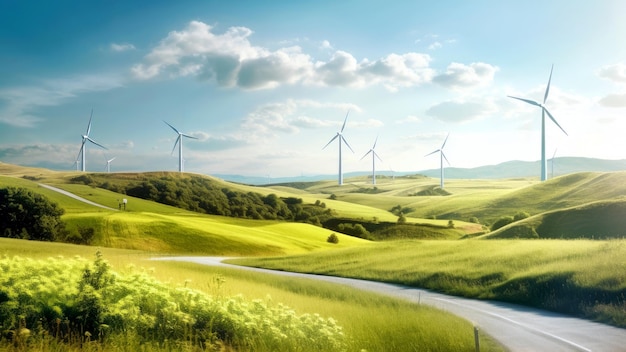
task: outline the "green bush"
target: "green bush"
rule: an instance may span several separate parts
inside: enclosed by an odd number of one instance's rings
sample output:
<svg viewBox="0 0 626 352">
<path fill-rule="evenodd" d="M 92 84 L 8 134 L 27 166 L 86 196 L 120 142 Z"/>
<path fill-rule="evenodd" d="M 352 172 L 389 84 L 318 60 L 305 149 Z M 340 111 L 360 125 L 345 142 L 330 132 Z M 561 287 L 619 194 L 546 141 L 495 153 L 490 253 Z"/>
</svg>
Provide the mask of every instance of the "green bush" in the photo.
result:
<svg viewBox="0 0 626 352">
<path fill-rule="evenodd" d="M 511 216 L 505 216 L 501 217 L 493 223 L 491 227 L 491 231 L 494 231 L 511 223 L 514 222 L 514 218 Z"/>
<path fill-rule="evenodd" d="M 8 187 L 0 189 L 0 236 L 5 237 L 49 241 L 53 241 L 65 234 L 65 228 L 64 224 L 61 220 L 61 215 L 65 212 L 58 205 L 42 195 L 23 188 Z"/>
<path fill-rule="evenodd" d="M 327 238 L 327 242 L 330 243 L 336 244 L 339 243 L 339 239 L 338 236 L 334 233 L 333 233 Z"/>
<path fill-rule="evenodd" d="M 346 349 L 342 328 L 331 318 L 326 319 L 314 314 L 299 315 L 282 304 L 269 304 L 261 300 L 247 301 L 240 296 L 216 298 L 184 287 L 170 287 L 159 282 L 144 273 L 133 272 L 122 274 L 113 272 L 107 262 L 97 253 L 96 259 L 92 264 L 82 259 L 51 258 L 44 260 L 0 257 L 0 304 L 0 350 L 14 351 L 10 346 L 21 345 L 20 351 L 39 349 L 43 340 L 48 339 L 50 346 L 42 350 L 67 350 L 49 347 L 75 343 L 84 347 L 85 342 L 102 344 L 87 350 L 107 350 L 104 346 L 124 345 L 129 341 L 138 341 L 140 345 L 179 346 L 173 350 L 208 350 L 231 350 L 252 351 L 261 345 L 264 350 L 287 351 L 341 351 Z"/>
</svg>

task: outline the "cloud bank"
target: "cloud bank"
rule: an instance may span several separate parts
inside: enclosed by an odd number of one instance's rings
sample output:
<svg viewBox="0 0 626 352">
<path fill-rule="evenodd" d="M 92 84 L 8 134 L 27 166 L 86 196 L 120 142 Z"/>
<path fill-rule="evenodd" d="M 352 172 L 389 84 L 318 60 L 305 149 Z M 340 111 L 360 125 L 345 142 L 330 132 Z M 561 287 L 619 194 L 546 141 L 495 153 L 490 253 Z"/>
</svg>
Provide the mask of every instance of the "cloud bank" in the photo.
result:
<svg viewBox="0 0 626 352">
<path fill-rule="evenodd" d="M 385 57 L 372 61 L 366 59 L 359 61 L 348 52 L 337 50 L 326 60 L 317 60 L 302 51 L 300 46 L 292 46 L 273 50 L 253 45 L 250 40 L 253 31 L 245 27 L 231 27 L 223 33 L 214 33 L 214 28 L 202 22 L 192 21 L 182 31 L 172 31 L 137 64 L 132 67 L 131 72 L 136 79 L 146 80 L 162 76 L 176 77 L 191 76 L 203 80 L 211 80 L 224 87 L 238 87 L 244 89 L 266 89 L 298 83 L 308 85 L 350 87 L 360 88 L 380 84 L 391 90 L 418 85 L 431 80 L 434 75 L 434 70 L 428 66 L 431 60 L 430 55 L 418 53 L 390 54 Z M 324 42 L 326 48 L 331 48 L 330 43 Z"/>
</svg>

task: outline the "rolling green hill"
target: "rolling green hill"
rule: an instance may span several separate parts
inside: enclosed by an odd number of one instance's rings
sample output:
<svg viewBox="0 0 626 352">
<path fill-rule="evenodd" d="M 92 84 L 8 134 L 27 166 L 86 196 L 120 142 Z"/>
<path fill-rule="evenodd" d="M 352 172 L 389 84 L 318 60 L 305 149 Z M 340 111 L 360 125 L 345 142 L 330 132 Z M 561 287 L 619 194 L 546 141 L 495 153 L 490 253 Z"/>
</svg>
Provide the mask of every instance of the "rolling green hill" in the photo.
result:
<svg viewBox="0 0 626 352">
<path fill-rule="evenodd" d="M 2 183 L 30 187 L 58 202 L 66 196 L 36 186 L 40 182 L 53 185 L 100 204 L 116 208 L 121 197 L 128 198 L 129 211 L 150 217 L 166 214 L 173 216 L 201 216 L 196 213 L 99 188 L 119 189 L 148 180 L 184 180 L 192 183 L 198 178 L 209 183 L 214 188 L 247 195 L 254 194 L 299 199 L 305 207 L 321 203 L 325 209 L 332 212 L 332 216 L 322 221 L 330 230 L 318 229 L 328 237 L 329 231 L 339 232 L 340 223 L 361 224 L 370 232 L 373 239 L 418 238 L 440 238 L 451 239 L 488 233 L 486 229 L 476 222 L 488 225 L 505 216 L 511 216 L 519 212 L 527 212 L 532 216 L 518 224 L 511 224 L 488 237 L 594 238 L 621 237 L 622 222 L 616 222 L 613 218 L 626 218 L 618 201 L 626 199 L 626 172 L 594 173 L 590 172 L 570 174 L 542 182 L 525 179 L 483 180 L 449 180 L 444 191 L 438 190 L 438 180 L 418 175 L 380 179 L 377 185 L 371 185 L 367 177 L 348 178 L 345 185 L 339 186 L 333 181 L 271 185 L 260 187 L 231 183 L 208 176 L 160 172 L 140 173 L 87 174 L 27 168 L 0 163 L 0 174 L 12 176 L 3 178 Z M 110 234 L 103 226 L 127 227 L 128 233 L 137 233 L 137 225 L 121 226 L 122 218 L 103 214 L 105 210 L 89 206 L 74 200 L 64 199 L 63 203 L 70 229 L 76 229 L 91 222 L 95 227 L 97 244 L 121 245 L 125 248 L 137 248 Z M 187 227 L 178 224 L 169 226 L 177 233 L 184 231 L 219 234 L 220 226 L 213 232 L 200 226 Z M 152 239 L 150 246 L 175 251 L 181 250 L 179 245 L 164 246 L 160 240 Z M 266 253 L 281 253 L 263 244 L 251 252 Z M 398 219 L 398 211 L 405 215 L 408 227 L 395 226 Z M 204 215 L 213 222 L 224 219 Z M 160 217 L 161 225 L 171 221 Z M 251 227 L 245 221 L 241 221 L 242 226 Z M 78 183 L 82 177 L 89 182 Z M 141 223 L 139 215 L 135 223 Z M 158 223 L 151 225 L 158 229 Z"/>
</svg>

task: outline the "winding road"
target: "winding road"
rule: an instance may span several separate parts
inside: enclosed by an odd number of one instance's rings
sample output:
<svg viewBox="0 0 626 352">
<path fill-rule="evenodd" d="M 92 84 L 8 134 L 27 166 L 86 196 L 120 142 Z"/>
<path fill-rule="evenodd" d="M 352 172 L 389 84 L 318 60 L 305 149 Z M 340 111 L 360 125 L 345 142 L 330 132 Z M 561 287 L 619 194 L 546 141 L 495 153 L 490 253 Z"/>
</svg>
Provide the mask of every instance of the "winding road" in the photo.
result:
<svg viewBox="0 0 626 352">
<path fill-rule="evenodd" d="M 430 305 L 466 319 L 501 343 L 512 352 L 525 352 L 590 351 L 613 352 L 626 351 L 626 330 L 586 320 L 528 307 L 500 302 L 475 300 L 445 295 L 427 290 L 398 285 L 354 279 L 279 271 L 239 266 L 223 263 L 224 257 L 162 257 L 157 260 L 183 261 L 215 266 L 224 266 L 267 273 L 320 280 L 346 285 L 359 289 L 387 295 L 408 300 L 417 303 Z"/>
<path fill-rule="evenodd" d="M 528 307 L 500 302 L 475 300 L 440 294 L 427 290 L 398 285 L 363 280 L 308 274 L 295 273 L 239 266 L 223 263 L 224 257 L 162 257 L 153 259 L 192 262 L 205 265 L 222 266 L 301 278 L 315 279 L 349 286 L 359 289 L 378 293 L 404 299 L 421 304 L 427 304 L 469 320 L 476 326 L 497 340 L 512 352 L 535 352 L 584 351 L 617 352 L 626 351 L 626 330 L 577 318 Z M 89 204 L 111 210 L 117 210 L 90 201 L 58 188 L 43 184 L 40 186 L 56 191 Z"/>
</svg>

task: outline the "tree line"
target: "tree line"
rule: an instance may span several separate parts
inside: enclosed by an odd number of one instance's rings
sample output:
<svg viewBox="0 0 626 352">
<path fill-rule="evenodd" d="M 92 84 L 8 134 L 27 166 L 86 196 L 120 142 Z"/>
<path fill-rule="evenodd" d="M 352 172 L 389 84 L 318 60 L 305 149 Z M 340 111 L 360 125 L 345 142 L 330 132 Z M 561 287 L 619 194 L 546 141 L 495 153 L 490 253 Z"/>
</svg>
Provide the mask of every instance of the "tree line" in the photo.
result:
<svg viewBox="0 0 626 352">
<path fill-rule="evenodd" d="M 167 176 L 148 178 L 138 181 L 132 181 L 125 184 L 106 182 L 98 183 L 93 179 L 86 181 L 84 177 L 72 181 L 85 183 L 87 181 L 92 185 L 96 183 L 98 187 L 140 198 L 196 212 L 216 215 L 252 219 L 294 221 L 314 224 L 320 226 L 325 219 L 331 217 L 331 210 L 326 208 L 325 204 L 319 201 L 314 204 L 304 204 L 302 198 L 290 197 L 281 198 L 274 194 L 264 195 L 254 192 L 243 192 L 223 187 L 209 179 L 195 176 L 182 178 Z"/>
</svg>

